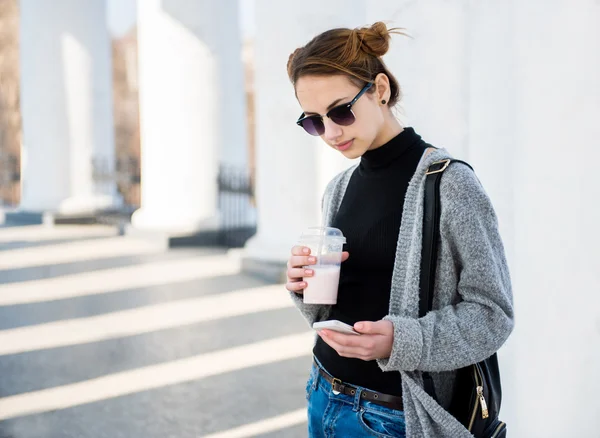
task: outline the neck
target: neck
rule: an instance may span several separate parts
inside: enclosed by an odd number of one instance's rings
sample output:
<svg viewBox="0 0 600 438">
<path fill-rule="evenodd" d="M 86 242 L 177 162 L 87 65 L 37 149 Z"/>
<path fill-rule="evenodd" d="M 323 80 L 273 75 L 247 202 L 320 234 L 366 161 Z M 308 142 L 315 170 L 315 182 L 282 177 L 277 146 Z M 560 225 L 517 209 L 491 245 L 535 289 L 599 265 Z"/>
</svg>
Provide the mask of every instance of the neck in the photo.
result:
<svg viewBox="0 0 600 438">
<path fill-rule="evenodd" d="M 392 139 L 402 132 L 404 129 L 400 123 L 391 113 L 391 111 L 389 111 L 384 124 L 381 130 L 372 144 L 369 150 L 373 150 L 378 148 L 387 143 Z"/>
</svg>

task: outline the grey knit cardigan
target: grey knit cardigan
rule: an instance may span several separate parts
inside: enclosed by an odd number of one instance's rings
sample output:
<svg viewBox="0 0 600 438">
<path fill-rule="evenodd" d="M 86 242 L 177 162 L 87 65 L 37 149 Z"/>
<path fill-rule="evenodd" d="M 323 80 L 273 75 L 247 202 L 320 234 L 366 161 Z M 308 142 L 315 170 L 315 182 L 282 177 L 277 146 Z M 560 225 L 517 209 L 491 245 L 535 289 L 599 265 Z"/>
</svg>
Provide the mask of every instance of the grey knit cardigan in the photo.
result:
<svg viewBox="0 0 600 438">
<path fill-rule="evenodd" d="M 513 329 L 514 316 L 511 283 L 503 246 L 498 230 L 497 218 L 489 198 L 472 170 L 460 163 L 452 164 L 443 174 L 440 189 L 441 196 L 440 241 L 433 308 L 426 316 L 418 319 L 419 286 L 425 179 L 425 172 L 432 162 L 451 157 L 445 149 L 435 149 L 422 157 L 406 193 L 392 279 L 389 312 L 385 318 L 394 324 L 394 341 L 390 357 L 376 360 L 383 371 L 397 371 L 401 373 L 403 397 L 408 438 L 462 438 L 473 437 L 471 433 L 446 411 L 452 394 L 457 369 L 486 359 L 502 346 Z M 353 166 L 335 177 L 326 188 L 323 198 L 323 204 L 326 223 L 330 226 L 340 206 L 349 180 L 357 166 Z M 300 296 L 289 294 L 309 324 L 327 319 L 332 306 L 304 304 Z M 422 375 L 424 371 L 431 372 L 438 401 L 430 397 L 423 389 Z"/>
</svg>

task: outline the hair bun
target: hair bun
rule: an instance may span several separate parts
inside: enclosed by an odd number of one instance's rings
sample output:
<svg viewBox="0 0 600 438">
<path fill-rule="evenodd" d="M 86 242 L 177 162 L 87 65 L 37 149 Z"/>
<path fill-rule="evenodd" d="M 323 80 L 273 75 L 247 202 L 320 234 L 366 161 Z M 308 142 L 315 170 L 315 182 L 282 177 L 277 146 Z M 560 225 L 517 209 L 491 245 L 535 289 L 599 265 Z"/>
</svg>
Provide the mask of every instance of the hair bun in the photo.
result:
<svg viewBox="0 0 600 438">
<path fill-rule="evenodd" d="M 368 54 L 379 57 L 383 56 L 388 52 L 391 36 L 386 24 L 380 21 L 368 27 L 362 28 L 357 30 L 357 35 L 361 41 L 361 49 Z"/>
</svg>

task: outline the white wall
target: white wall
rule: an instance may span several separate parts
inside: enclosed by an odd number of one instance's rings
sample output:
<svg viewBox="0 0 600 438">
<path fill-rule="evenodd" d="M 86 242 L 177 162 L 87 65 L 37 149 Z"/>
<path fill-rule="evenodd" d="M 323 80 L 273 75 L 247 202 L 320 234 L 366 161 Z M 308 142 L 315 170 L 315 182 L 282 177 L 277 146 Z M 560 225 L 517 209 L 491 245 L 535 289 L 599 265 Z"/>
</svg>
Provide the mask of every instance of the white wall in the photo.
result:
<svg viewBox="0 0 600 438">
<path fill-rule="evenodd" d="M 403 27 L 410 36 L 393 35 L 390 49 L 384 60 L 399 82 L 404 96 L 399 107 L 402 118 L 408 126 L 412 126 L 422 135 L 425 140 L 438 147 L 445 147 L 454 154 L 462 156 L 467 152 L 468 122 L 468 69 L 466 40 L 468 13 L 465 2 L 459 0 L 393 1 L 369 0 L 366 25 L 378 21 L 384 21 L 391 27 Z"/>
<path fill-rule="evenodd" d="M 448 148 L 453 155 L 471 162 L 495 205 L 513 279 L 517 328 L 500 354 L 504 388 L 503 419 L 508 422 L 510 437 L 598 437 L 600 383 L 594 372 L 600 370 L 600 237 L 596 230 L 600 223 L 600 184 L 594 170 L 600 159 L 597 145 L 600 131 L 600 3 L 592 0 L 552 1 L 502 2 L 437 1 L 425 2 L 374 2 L 369 21 L 390 19 L 392 24 L 407 28 L 414 40 L 398 37 L 386 59 L 405 91 L 404 110 L 411 124 L 432 144 Z"/>
<path fill-rule="evenodd" d="M 517 86 L 515 112 L 514 196 L 515 246 L 513 265 L 517 327 L 515 333 L 517 372 L 512 388 L 518 401 L 518 436 L 579 437 L 599 437 L 600 403 L 598 397 L 600 382 L 595 376 L 600 367 L 600 236 L 597 231 L 600 221 L 600 183 L 594 169 L 600 161 L 598 142 L 600 135 L 600 3 L 590 0 L 572 2 L 552 0 L 548 1 L 515 2 L 516 78 Z"/>
</svg>

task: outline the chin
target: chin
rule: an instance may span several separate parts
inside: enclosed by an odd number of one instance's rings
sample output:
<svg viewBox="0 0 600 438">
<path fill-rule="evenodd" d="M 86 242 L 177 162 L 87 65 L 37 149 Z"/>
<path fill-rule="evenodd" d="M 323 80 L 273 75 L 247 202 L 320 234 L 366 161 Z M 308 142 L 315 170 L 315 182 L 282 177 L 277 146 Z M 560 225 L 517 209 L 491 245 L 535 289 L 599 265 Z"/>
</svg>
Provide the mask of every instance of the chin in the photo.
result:
<svg viewBox="0 0 600 438">
<path fill-rule="evenodd" d="M 361 154 L 360 151 L 355 150 L 352 148 L 346 151 L 342 152 L 341 152 L 344 156 L 345 157 L 349 159 L 354 159 L 358 158 L 362 156 L 362 152 Z"/>
<path fill-rule="evenodd" d="M 366 151 L 362 146 L 361 148 L 361 144 L 357 144 L 356 141 L 348 150 L 341 152 L 345 157 L 349 159 L 353 159 L 360 158 Z"/>
</svg>

